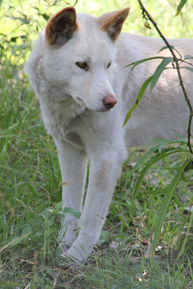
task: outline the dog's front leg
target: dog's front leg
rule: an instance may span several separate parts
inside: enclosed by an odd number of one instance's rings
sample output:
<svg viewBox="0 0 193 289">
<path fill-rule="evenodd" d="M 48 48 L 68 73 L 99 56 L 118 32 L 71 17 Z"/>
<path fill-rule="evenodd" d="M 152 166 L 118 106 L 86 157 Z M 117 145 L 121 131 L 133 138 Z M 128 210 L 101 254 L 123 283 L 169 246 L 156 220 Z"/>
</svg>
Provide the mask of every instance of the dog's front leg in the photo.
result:
<svg viewBox="0 0 193 289">
<path fill-rule="evenodd" d="M 116 152 L 102 158 L 100 157 L 91 159 L 90 168 L 89 184 L 86 198 L 82 215 L 80 221 L 80 231 L 78 237 L 71 247 L 66 253 L 67 256 L 72 257 L 76 261 L 80 262 L 84 260 L 92 250 L 93 246 L 97 243 L 108 211 L 109 206 L 116 183 L 118 177 L 120 172 L 122 161 L 121 157 Z"/>
<path fill-rule="evenodd" d="M 85 179 L 85 174 L 86 168 L 87 158 L 83 150 L 80 150 L 67 143 L 55 141 L 57 147 L 62 179 L 62 192 L 63 208 L 68 207 L 81 212 L 82 210 L 82 204 L 84 191 Z M 64 218 L 62 218 L 61 223 L 61 229 L 59 235 L 59 240 L 60 248 L 64 251 L 69 248 L 77 236 L 79 227 L 79 223 L 77 218 L 70 214 L 66 214 Z"/>
</svg>

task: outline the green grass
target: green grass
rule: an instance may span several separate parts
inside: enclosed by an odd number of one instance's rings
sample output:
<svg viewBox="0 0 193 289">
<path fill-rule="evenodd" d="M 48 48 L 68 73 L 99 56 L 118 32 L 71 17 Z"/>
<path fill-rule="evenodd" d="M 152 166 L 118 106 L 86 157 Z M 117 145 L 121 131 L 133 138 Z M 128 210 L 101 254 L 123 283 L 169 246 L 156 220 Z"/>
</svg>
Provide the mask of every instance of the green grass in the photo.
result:
<svg viewBox="0 0 193 289">
<path fill-rule="evenodd" d="M 26 25 L 23 29 L 28 31 L 27 38 L 10 39 L 7 35 L 1 37 L 0 85 L 0 289 L 30 288 L 35 289 L 73 288 L 112 289 L 152 289 L 192 289 L 193 277 L 192 263 L 193 241 L 192 228 L 193 218 L 192 205 L 193 177 L 192 170 L 183 172 L 176 189 L 171 196 L 171 200 L 167 204 L 168 208 L 162 221 L 155 250 L 155 257 L 150 258 L 151 249 L 155 238 L 155 232 L 158 225 L 160 209 L 167 195 L 169 185 L 179 172 L 187 158 L 187 152 L 177 152 L 153 164 L 142 179 L 144 170 L 149 160 L 175 147 L 176 151 L 180 148 L 186 151 L 186 146 L 177 144 L 165 144 L 157 151 L 135 148 L 131 150 L 128 161 L 124 164 L 122 175 L 118 183 L 114 197 L 110 207 L 110 213 L 101 236 L 100 243 L 88 260 L 87 264 L 80 267 L 64 269 L 57 266 L 55 258 L 55 251 L 58 245 L 57 236 L 59 228 L 61 201 L 61 181 L 59 167 L 55 147 L 51 138 L 47 135 L 42 122 L 37 101 L 22 70 L 24 60 L 29 51 L 29 40 L 28 36 L 32 31 L 34 36 L 39 28 L 36 18 L 33 28 Z M 103 7 L 98 1 L 94 1 L 86 8 L 92 10 L 97 7 L 99 12 L 127 5 L 124 1 L 121 5 L 118 1 L 107 2 Z M 78 7 L 83 10 L 86 4 L 82 0 Z M 12 15 L 17 12 L 12 8 Z M 7 31 L 10 24 L 5 24 Z M 155 10 L 156 3 L 151 5 Z M 18 1 L 12 1 L 16 5 Z M 186 25 L 190 25 L 188 19 Z M 19 25 L 20 21 L 14 24 Z"/>
</svg>

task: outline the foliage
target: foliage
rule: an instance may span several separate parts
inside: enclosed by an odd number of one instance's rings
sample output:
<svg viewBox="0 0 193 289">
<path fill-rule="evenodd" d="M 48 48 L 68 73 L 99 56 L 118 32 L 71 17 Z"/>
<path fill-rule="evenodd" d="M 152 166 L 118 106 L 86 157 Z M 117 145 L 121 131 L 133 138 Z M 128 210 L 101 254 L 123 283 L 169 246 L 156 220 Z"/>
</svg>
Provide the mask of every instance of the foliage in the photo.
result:
<svg viewBox="0 0 193 289">
<path fill-rule="evenodd" d="M 184 6 L 186 4 L 187 0 L 181 0 L 179 3 L 178 8 L 177 6 L 176 16 L 179 15 L 179 14 Z"/>
<path fill-rule="evenodd" d="M 31 43 L 45 24 L 50 15 L 65 5 L 64 1 L 54 0 L 41 1 L 13 0 L 11 4 L 6 1 L 2 1 L 0 13 L 2 18 L 0 36 L 0 191 L 0 288 L 31 288 L 36 289 L 51 288 L 129 288 L 134 289 L 152 288 L 191 289 L 193 279 L 192 262 L 192 224 L 193 220 L 192 199 L 193 182 L 192 167 L 185 141 L 180 139 L 164 141 L 158 141 L 148 150 L 132 149 L 128 161 L 124 164 L 122 176 L 119 181 L 110 209 L 110 213 L 100 239 L 100 245 L 96 247 L 96 254 L 91 255 L 87 265 L 79 268 L 70 268 L 66 270 L 57 266 L 55 260 L 55 251 L 58 245 L 57 237 L 61 213 L 61 181 L 56 151 L 52 140 L 45 132 L 39 113 L 38 104 L 23 72 L 23 64 L 31 48 Z M 189 0 L 183 8 L 186 16 L 186 23 L 182 14 L 171 20 L 177 21 L 177 25 L 167 25 L 171 19 L 171 11 L 170 7 L 174 5 L 174 1 L 148 1 L 152 13 L 156 12 L 165 27 L 172 36 L 186 35 L 193 27 L 190 7 L 192 5 Z M 127 2 L 118 0 L 108 1 L 87 1 L 81 0 L 77 5 L 80 11 L 88 10 L 97 14 L 125 6 Z M 153 29 L 149 30 L 145 29 L 135 0 L 131 0 L 129 5 L 133 7 L 127 26 L 127 30 L 153 35 Z M 152 251 L 152 246 L 155 253 L 155 258 L 148 259 Z M 142 88 L 138 101 L 142 99 L 144 88 Z M 79 218 L 78 212 L 70 212 L 75 215 Z M 179 27 L 178 31 L 174 31 L 174 27 Z"/>
</svg>

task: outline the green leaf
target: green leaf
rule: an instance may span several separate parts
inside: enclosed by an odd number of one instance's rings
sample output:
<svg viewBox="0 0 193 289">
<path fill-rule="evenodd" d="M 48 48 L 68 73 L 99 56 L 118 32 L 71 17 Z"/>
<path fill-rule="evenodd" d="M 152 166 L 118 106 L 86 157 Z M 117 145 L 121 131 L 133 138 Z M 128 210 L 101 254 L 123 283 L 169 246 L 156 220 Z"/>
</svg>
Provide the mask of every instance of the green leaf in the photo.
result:
<svg viewBox="0 0 193 289">
<path fill-rule="evenodd" d="M 64 213 L 67 213 L 77 218 L 78 220 L 80 218 L 81 214 L 80 212 L 74 209 L 69 207 L 65 207 L 63 210 Z"/>
<path fill-rule="evenodd" d="M 44 18 L 44 20 L 48 21 L 50 17 L 51 16 L 45 13 L 37 13 Z"/>
<path fill-rule="evenodd" d="M 193 67 L 181 66 L 180 69 L 185 69 L 190 71 L 193 72 Z"/>
<path fill-rule="evenodd" d="M 51 213 L 53 213 L 53 208 L 46 208 L 45 210 L 40 213 L 40 216 L 45 220 L 47 220 L 50 216 Z"/>
<path fill-rule="evenodd" d="M 160 143 L 161 146 L 165 145 L 174 144 L 185 144 L 185 146 L 187 142 L 186 141 L 186 140 L 181 137 L 179 137 L 179 138 L 175 140 L 173 139 L 152 139 L 151 141 L 154 143 Z"/>
<path fill-rule="evenodd" d="M 21 236 L 32 233 L 32 229 L 30 225 L 29 224 L 25 224 L 27 225 L 23 228 L 21 235 Z"/>
<path fill-rule="evenodd" d="M 55 210 L 61 210 L 62 209 L 63 201 L 61 201 L 55 204 Z"/>
<path fill-rule="evenodd" d="M 176 189 L 177 186 L 180 180 L 180 179 L 184 172 L 184 170 L 188 165 L 190 162 L 190 160 L 189 160 L 184 163 L 184 164 L 178 171 L 176 175 L 173 178 L 170 184 L 168 185 L 166 194 L 165 195 L 163 200 L 160 204 L 159 208 L 158 209 L 158 214 L 154 230 L 154 237 L 152 245 L 151 256 L 153 257 L 160 237 L 161 231 L 166 215 L 168 211 L 171 199 L 175 193 Z"/>
<path fill-rule="evenodd" d="M 193 59 L 193 56 L 187 55 L 185 55 L 184 58 L 184 60 L 191 59 Z"/>
<path fill-rule="evenodd" d="M 165 46 L 161 48 L 158 52 L 159 53 L 163 51 L 164 50 L 169 49 L 168 46 Z M 172 45 L 169 46 L 171 47 L 169 48 L 174 49 L 174 46 Z"/>
<path fill-rule="evenodd" d="M 173 59 L 172 57 L 164 57 L 162 61 L 158 66 L 156 69 L 154 75 L 153 73 L 153 78 L 151 82 L 151 91 L 154 88 L 161 74 L 165 68 Z"/>
<path fill-rule="evenodd" d="M 128 112 L 127 112 L 124 122 L 123 127 L 125 126 L 131 116 L 131 115 L 134 110 L 139 104 L 144 94 L 147 87 L 152 80 L 153 76 L 150 76 L 143 84 L 140 89 L 137 96 L 136 101 L 132 106 Z"/>
<path fill-rule="evenodd" d="M 192 162 L 191 160 L 185 168 L 184 171 L 187 172 L 190 170 L 193 170 L 193 159 Z"/>
<path fill-rule="evenodd" d="M 1 6 L 1 5 L 3 1 L 4 0 L 0 0 L 0 8 Z"/>
<path fill-rule="evenodd" d="M 21 22 L 25 24 L 29 24 L 30 22 L 30 20 L 26 18 L 16 17 L 9 17 L 14 20 L 19 20 Z"/>
<path fill-rule="evenodd" d="M 176 15 L 174 16 L 180 15 L 178 14 L 182 11 L 181 10 L 185 4 L 186 4 L 187 0 L 181 0 L 177 8 Z"/>
<path fill-rule="evenodd" d="M 176 51 L 179 57 L 180 58 L 181 58 L 181 54 L 180 53 L 173 45 L 169 45 L 169 47 L 167 46 L 162 47 L 158 52 L 158 53 L 162 52 L 162 51 L 170 48 L 172 50 Z"/>
<path fill-rule="evenodd" d="M 132 69 L 132 70 L 138 65 L 144 62 L 157 59 L 163 59 L 166 57 L 158 56 L 156 57 L 151 57 L 139 60 L 131 63 L 127 65 L 126 66 L 126 67 L 133 66 Z"/>
</svg>

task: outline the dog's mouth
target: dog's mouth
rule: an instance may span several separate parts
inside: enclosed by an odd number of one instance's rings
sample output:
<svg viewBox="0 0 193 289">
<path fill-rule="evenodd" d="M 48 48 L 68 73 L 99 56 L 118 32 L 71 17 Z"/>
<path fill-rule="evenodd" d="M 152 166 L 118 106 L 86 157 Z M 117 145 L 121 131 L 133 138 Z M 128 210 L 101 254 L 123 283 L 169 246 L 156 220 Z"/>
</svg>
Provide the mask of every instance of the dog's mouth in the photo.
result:
<svg viewBox="0 0 193 289">
<path fill-rule="evenodd" d="M 95 110 L 98 112 L 107 112 L 111 109 L 105 107 L 102 107 Z"/>
</svg>

